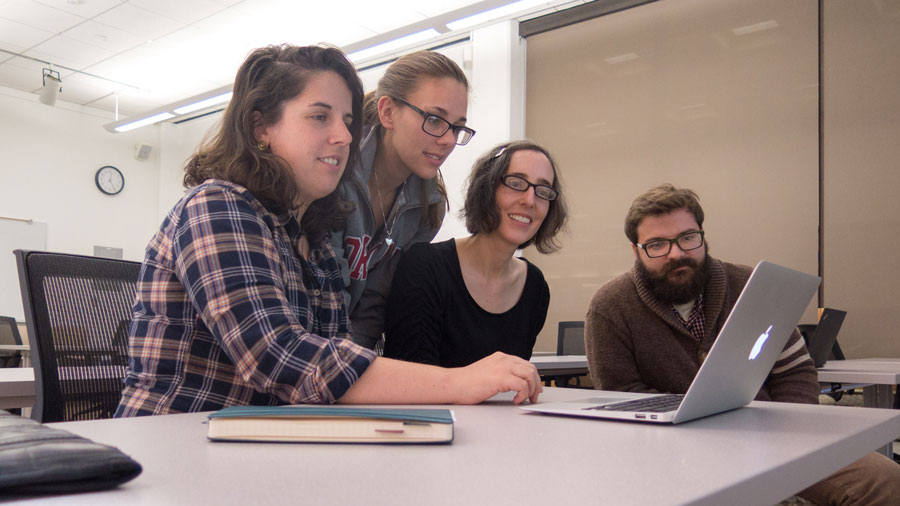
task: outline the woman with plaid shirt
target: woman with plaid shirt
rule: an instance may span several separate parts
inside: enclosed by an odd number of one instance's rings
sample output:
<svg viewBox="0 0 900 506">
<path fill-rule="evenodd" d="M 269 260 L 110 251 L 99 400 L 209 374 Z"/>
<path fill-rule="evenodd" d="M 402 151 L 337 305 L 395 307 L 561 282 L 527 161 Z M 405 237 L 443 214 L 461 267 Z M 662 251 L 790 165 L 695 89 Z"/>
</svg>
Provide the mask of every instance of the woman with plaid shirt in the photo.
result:
<svg viewBox="0 0 900 506">
<path fill-rule="evenodd" d="M 329 237 L 349 210 L 334 190 L 358 155 L 361 130 L 362 86 L 350 61 L 336 48 L 282 46 L 265 47 L 252 52 L 238 71 L 231 100 L 217 134 L 202 145 L 186 166 L 185 184 L 191 190 L 175 205 L 149 244 L 138 281 L 134 316 L 129 333 L 129 364 L 117 417 L 214 410 L 233 405 L 266 405 L 308 403 L 478 403 L 500 392 L 516 391 L 515 402 L 536 401 L 542 388 L 535 367 L 523 359 L 498 353 L 464 368 L 448 369 L 387 359 L 352 342 L 343 295 L 343 282 Z"/>
</svg>

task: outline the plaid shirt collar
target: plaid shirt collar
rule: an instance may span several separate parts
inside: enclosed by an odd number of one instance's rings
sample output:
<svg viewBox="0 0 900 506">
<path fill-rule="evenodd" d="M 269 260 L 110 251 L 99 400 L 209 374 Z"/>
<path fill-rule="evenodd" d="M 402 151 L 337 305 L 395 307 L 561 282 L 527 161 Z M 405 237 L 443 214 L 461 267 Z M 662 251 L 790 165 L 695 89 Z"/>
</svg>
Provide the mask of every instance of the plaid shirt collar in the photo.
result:
<svg viewBox="0 0 900 506">
<path fill-rule="evenodd" d="M 676 316 L 695 339 L 702 342 L 705 332 L 705 326 L 703 308 L 703 295 L 701 292 L 692 308 L 687 320 L 685 320 L 674 306 L 672 306 L 672 310 Z"/>
</svg>

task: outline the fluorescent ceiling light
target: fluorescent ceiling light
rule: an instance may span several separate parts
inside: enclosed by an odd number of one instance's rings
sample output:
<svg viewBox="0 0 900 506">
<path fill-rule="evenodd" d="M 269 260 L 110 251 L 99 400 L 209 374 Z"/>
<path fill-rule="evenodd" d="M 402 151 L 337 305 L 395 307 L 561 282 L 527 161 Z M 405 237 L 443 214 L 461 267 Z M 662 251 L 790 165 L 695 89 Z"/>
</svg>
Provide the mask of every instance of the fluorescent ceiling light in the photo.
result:
<svg viewBox="0 0 900 506">
<path fill-rule="evenodd" d="M 739 27 L 732 29 L 732 31 L 736 36 L 740 36 L 766 30 L 773 29 L 779 26 L 776 20 L 768 20 L 763 22 Z"/>
<path fill-rule="evenodd" d="M 152 124 L 169 119 L 176 116 L 173 114 L 168 112 L 164 112 L 155 115 L 134 121 L 125 123 L 113 128 L 117 132 L 125 132 L 144 126 Z"/>
<path fill-rule="evenodd" d="M 123 132 L 144 126 L 156 123 L 218 105 L 230 101 L 232 94 L 232 85 L 226 85 L 192 97 L 170 104 L 150 110 L 136 116 L 106 124 L 104 128 L 111 132 Z"/>
<path fill-rule="evenodd" d="M 441 34 L 433 28 L 429 29 L 414 33 L 354 52 L 347 56 L 350 60 L 355 62 L 383 53 L 437 37 Z"/>
<path fill-rule="evenodd" d="M 446 26 L 451 30 L 455 30 L 469 28 L 496 19 L 505 17 L 517 12 L 532 8 L 538 5 L 548 3 L 548 0 L 521 0 L 509 4 L 486 11 L 454 21 L 447 23 Z"/>
<path fill-rule="evenodd" d="M 230 101 L 233 94 L 230 90 L 229 92 L 190 104 L 173 109 L 176 114 L 185 114 L 209 107 Z"/>
</svg>

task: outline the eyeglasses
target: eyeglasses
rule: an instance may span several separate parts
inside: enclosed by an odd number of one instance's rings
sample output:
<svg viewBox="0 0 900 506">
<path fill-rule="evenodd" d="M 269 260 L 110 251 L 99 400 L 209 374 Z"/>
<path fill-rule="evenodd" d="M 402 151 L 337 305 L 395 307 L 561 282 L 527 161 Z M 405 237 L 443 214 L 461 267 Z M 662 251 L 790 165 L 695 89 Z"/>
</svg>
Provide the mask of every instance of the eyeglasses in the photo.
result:
<svg viewBox="0 0 900 506">
<path fill-rule="evenodd" d="M 422 130 L 429 135 L 436 137 L 443 137 L 448 131 L 452 130 L 457 145 L 466 145 L 476 133 L 473 129 L 463 126 L 454 125 L 442 117 L 433 114 L 427 113 L 403 99 L 395 98 L 394 100 L 402 103 L 414 111 L 423 116 L 424 120 L 422 126 Z"/>
<path fill-rule="evenodd" d="M 685 252 L 699 248 L 704 245 L 704 231 L 695 231 L 685 233 L 673 239 L 658 239 L 642 244 L 634 244 L 646 253 L 649 258 L 656 258 L 665 256 L 669 254 L 671 250 L 672 244 L 677 244 L 680 249 Z"/>
<path fill-rule="evenodd" d="M 551 201 L 555 200 L 558 196 L 558 192 L 550 186 L 532 183 L 522 177 L 514 175 L 505 175 L 500 179 L 503 185 L 516 191 L 523 192 L 527 191 L 532 186 L 534 189 L 535 196 L 544 200 Z"/>
</svg>

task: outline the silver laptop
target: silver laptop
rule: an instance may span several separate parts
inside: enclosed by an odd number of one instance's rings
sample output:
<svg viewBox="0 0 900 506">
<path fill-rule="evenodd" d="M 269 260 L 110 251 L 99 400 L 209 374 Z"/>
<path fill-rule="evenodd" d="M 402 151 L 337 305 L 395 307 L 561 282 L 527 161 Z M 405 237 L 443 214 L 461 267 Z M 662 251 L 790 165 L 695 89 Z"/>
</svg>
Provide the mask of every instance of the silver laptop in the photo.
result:
<svg viewBox="0 0 900 506">
<path fill-rule="evenodd" d="M 663 394 L 655 395 L 600 391 L 594 397 L 579 400 L 523 406 L 522 409 L 544 414 L 676 424 L 742 407 L 753 400 L 783 349 L 819 284 L 820 278 L 762 260 L 755 268 L 690 387 L 685 395 Z M 646 402 L 652 406 L 639 406 Z"/>
</svg>

